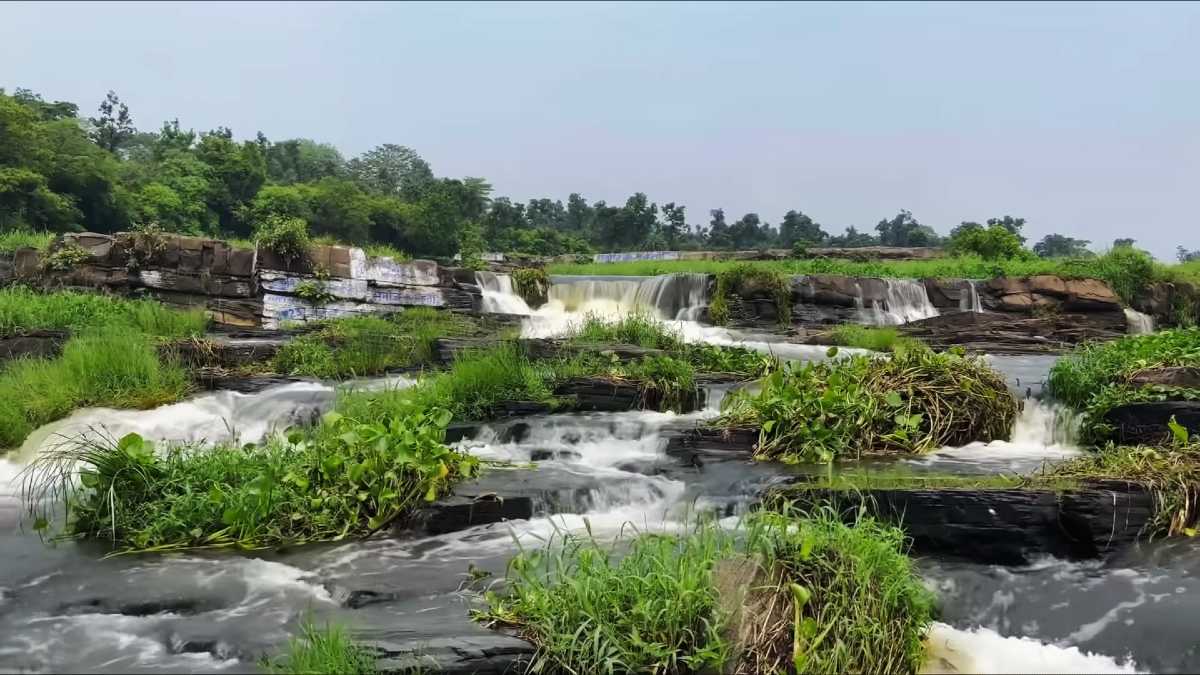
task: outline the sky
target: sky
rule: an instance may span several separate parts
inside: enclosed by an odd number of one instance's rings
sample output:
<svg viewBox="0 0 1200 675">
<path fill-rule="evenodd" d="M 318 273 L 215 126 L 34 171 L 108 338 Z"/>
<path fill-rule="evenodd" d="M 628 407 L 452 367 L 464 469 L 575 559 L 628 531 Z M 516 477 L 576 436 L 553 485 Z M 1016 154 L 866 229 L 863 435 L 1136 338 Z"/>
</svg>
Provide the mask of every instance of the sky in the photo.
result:
<svg viewBox="0 0 1200 675">
<path fill-rule="evenodd" d="M 494 196 L 565 198 L 572 192 L 618 204 L 638 190 L 656 201 L 686 204 L 690 223 L 707 223 L 709 209 L 724 208 L 730 221 L 750 211 L 775 225 L 788 209 L 801 209 L 834 233 L 851 224 L 863 230 L 905 208 L 943 234 L 960 222 L 1010 214 L 1026 218 L 1031 243 L 1052 231 L 1089 240 L 1100 250 L 1126 236 L 1163 259 L 1173 259 L 1177 245 L 1200 250 L 1200 229 L 1193 206 L 1200 191 L 1200 3 L 901 3 L 367 4 L 277 3 L 0 4 L 0 86 L 33 88 L 47 99 L 75 101 L 89 115 L 110 88 L 128 103 L 137 126 L 152 131 L 171 118 L 199 131 L 229 125 L 238 137 L 311 138 L 336 145 L 348 158 L 385 142 L 413 146 L 441 176 L 485 176 L 495 187 Z"/>
</svg>

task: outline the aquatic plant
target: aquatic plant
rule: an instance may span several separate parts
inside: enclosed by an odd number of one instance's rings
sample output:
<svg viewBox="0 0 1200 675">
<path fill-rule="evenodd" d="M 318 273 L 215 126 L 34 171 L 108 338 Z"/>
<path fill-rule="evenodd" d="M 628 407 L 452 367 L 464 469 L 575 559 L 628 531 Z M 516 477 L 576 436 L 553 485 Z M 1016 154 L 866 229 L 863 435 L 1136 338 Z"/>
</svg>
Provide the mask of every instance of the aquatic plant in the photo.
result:
<svg viewBox="0 0 1200 675">
<path fill-rule="evenodd" d="M 779 512 L 760 511 L 747 517 L 744 537 L 706 522 L 682 538 L 648 533 L 606 546 L 591 537 L 563 534 L 539 550 L 524 550 L 510 562 L 504 593 L 487 592 L 487 608 L 474 615 L 493 626 L 513 627 L 538 647 L 530 670 L 577 673 L 652 672 L 658 673 L 715 671 L 738 673 L 789 672 L 916 672 L 924 653 L 921 638 L 932 620 L 932 599 L 904 552 L 906 543 L 902 531 L 865 518 L 850 526 L 828 511 L 804 513 L 783 506 Z"/>
<path fill-rule="evenodd" d="M 530 307 L 538 307 L 546 302 L 551 280 L 543 267 L 523 267 L 514 270 L 511 274 L 513 288 L 516 294 L 526 301 Z"/>
<path fill-rule="evenodd" d="M 728 324 L 730 317 L 730 302 L 733 295 L 745 296 L 754 293 L 768 293 L 774 302 L 779 323 L 785 326 L 790 324 L 791 316 L 791 281 L 787 275 L 777 270 L 747 263 L 743 263 L 717 272 L 716 287 L 710 302 L 709 311 L 711 320 L 718 325 Z"/>
<path fill-rule="evenodd" d="M 1002 378 L 981 359 L 954 350 L 940 354 L 916 343 L 903 345 L 891 358 L 860 356 L 820 363 L 791 363 L 765 377 L 759 393 L 738 392 L 729 398 L 722 416 L 713 423 L 720 427 L 752 427 L 760 430 L 757 458 L 790 462 L 811 461 L 824 462 L 876 452 L 922 452 L 941 447 L 1008 438 L 1019 407 Z"/>
<path fill-rule="evenodd" d="M 80 334 L 67 342 L 60 357 L 53 359 L 24 359 L 11 362 L 0 374 L 0 411 L 7 413 L 0 416 L 0 448 L 17 446 L 37 427 L 68 415 L 74 409 L 87 406 L 105 406 L 121 408 L 147 408 L 178 400 L 190 391 L 191 385 L 186 372 L 173 360 L 162 360 L 151 340 L 135 329 L 107 326 Z"/>
<path fill-rule="evenodd" d="M 159 449 L 135 433 L 116 439 L 97 432 L 48 450 L 29 466 L 24 484 L 25 500 L 43 528 L 50 526 L 49 504 L 65 502 L 65 535 L 110 540 L 119 550 L 162 551 L 202 547 L 256 548 L 369 535 L 411 512 L 417 505 L 437 499 L 458 480 L 475 475 L 479 461 L 449 448 L 442 442 L 451 413 L 440 408 L 420 409 L 410 405 L 395 409 L 387 419 L 364 421 L 331 411 L 312 432 L 271 438 L 262 445 L 200 447 L 175 445 Z"/>
<path fill-rule="evenodd" d="M 310 616 L 306 616 L 300 626 L 300 636 L 290 638 L 286 654 L 280 657 L 264 659 L 261 664 L 266 672 L 275 675 L 305 675 L 312 674 L 335 675 L 372 675 L 377 672 L 376 657 L 372 651 L 353 642 L 345 626 L 335 623 L 327 623 L 319 628 Z"/>
<path fill-rule="evenodd" d="M 891 351 L 896 342 L 907 338 L 901 337 L 899 330 L 894 327 L 871 327 L 854 324 L 844 324 L 835 327 L 831 330 L 819 336 L 819 343 L 858 348 L 882 352 Z"/>
</svg>

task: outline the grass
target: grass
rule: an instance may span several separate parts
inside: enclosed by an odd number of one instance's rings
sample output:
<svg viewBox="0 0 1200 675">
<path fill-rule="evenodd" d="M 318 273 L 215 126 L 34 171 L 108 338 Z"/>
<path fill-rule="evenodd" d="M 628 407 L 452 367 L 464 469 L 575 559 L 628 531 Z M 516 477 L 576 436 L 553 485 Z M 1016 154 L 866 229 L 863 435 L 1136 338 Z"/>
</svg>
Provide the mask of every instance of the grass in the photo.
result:
<svg viewBox="0 0 1200 675">
<path fill-rule="evenodd" d="M 314 430 L 273 437 L 261 445 L 173 446 L 158 449 L 134 433 L 117 440 L 103 436 L 83 438 L 42 453 L 28 468 L 24 483 L 25 501 L 39 518 L 38 529 L 50 528 L 54 503 L 64 502 L 63 536 L 108 539 L 118 551 L 162 552 L 194 548 L 263 548 L 365 536 L 382 529 L 424 502 L 434 501 L 460 479 L 474 475 L 479 465 L 474 458 L 451 450 L 442 442 L 450 415 L 444 410 L 406 407 L 387 418 L 369 422 L 330 412 Z"/>
<path fill-rule="evenodd" d="M 74 332 L 90 328 L 113 326 L 132 327 L 148 335 L 166 338 L 187 337 L 202 334 L 209 323 L 202 310 L 182 311 L 168 308 L 153 300 L 133 300 L 106 295 L 68 291 L 42 294 L 20 286 L 0 288 L 0 336 L 38 330 L 61 330 Z"/>
<path fill-rule="evenodd" d="M 274 675 L 372 675 L 377 672 L 375 657 L 371 651 L 356 644 L 351 640 L 345 627 L 335 623 L 328 623 L 319 628 L 310 617 L 306 617 L 300 627 L 300 636 L 289 639 L 286 655 L 281 658 L 265 659 L 262 664 L 267 673 Z"/>
<path fill-rule="evenodd" d="M 1059 401 L 1084 412 L 1081 428 L 1082 440 L 1091 443 L 1102 443 L 1112 438 L 1114 430 L 1105 420 L 1107 413 L 1115 407 L 1134 402 L 1176 400 L 1195 400 L 1200 397 L 1200 391 L 1159 386 L 1135 386 L 1129 383 L 1131 377 L 1144 370 L 1172 366 L 1200 366 L 1200 328 L 1184 328 L 1126 337 L 1110 342 L 1085 344 L 1059 359 L 1051 369 L 1048 381 L 1052 395 Z"/>
<path fill-rule="evenodd" d="M 68 341 L 61 356 L 55 359 L 26 359 L 12 362 L 0 373 L 0 448 L 17 446 L 37 427 L 64 417 L 76 408 L 90 406 L 144 409 L 179 400 L 191 389 L 187 373 L 175 361 L 162 362 L 152 341 L 140 332 L 129 328 L 109 326 L 80 334 Z"/>
<path fill-rule="evenodd" d="M 645 534 L 628 541 L 627 550 L 611 549 L 590 538 L 567 535 L 539 550 L 523 551 L 510 563 L 505 594 L 487 593 L 487 609 L 475 616 L 491 624 L 514 628 L 538 647 L 531 672 L 602 673 L 633 672 L 661 673 L 682 672 L 916 672 L 924 653 L 921 639 L 932 619 L 933 602 L 904 553 L 906 543 L 900 530 L 863 518 L 851 527 L 826 510 L 804 515 L 787 507 L 781 512 L 758 512 L 748 517 L 744 537 L 706 523 L 685 537 Z"/>
<path fill-rule="evenodd" d="M 511 277 L 514 291 L 532 307 L 537 307 L 547 302 L 547 296 L 551 283 L 549 277 L 542 267 L 525 267 L 513 270 Z"/>
<path fill-rule="evenodd" d="M 912 471 L 901 468 L 888 467 L 882 470 L 857 469 L 841 470 L 821 476 L 805 476 L 803 482 L 795 483 L 772 493 L 786 499 L 814 490 L 859 491 L 904 489 L 956 489 L 969 490 L 1010 489 L 1024 487 L 1034 483 L 1031 477 L 1008 474 L 981 475 L 944 474 Z"/>
<path fill-rule="evenodd" d="M 368 316 L 323 321 L 318 329 L 297 337 L 279 349 L 273 361 L 273 367 L 277 372 L 321 378 L 340 378 L 378 374 L 393 369 L 411 367 L 430 363 L 436 358 L 436 345 L 438 338 L 470 333 L 472 323 L 465 317 L 430 308 L 412 308 L 385 318 Z"/>
<path fill-rule="evenodd" d="M 879 352 L 887 352 L 892 351 L 897 342 L 904 340 L 897 329 L 893 327 L 869 327 L 853 324 L 842 324 L 819 336 L 820 343 L 841 346 L 866 349 Z"/>
<path fill-rule="evenodd" d="M 45 251 L 57 235 L 55 233 L 22 229 L 0 232 L 0 253 L 10 253 L 19 248 L 29 247 Z"/>
<path fill-rule="evenodd" d="M 1009 438 L 1019 406 L 1001 376 L 980 359 L 962 354 L 960 349 L 938 354 L 918 343 L 906 344 L 889 359 L 863 355 L 822 363 L 791 363 L 765 377 L 760 392 L 737 392 L 727 400 L 723 414 L 714 424 L 721 427 L 750 427 L 759 429 L 760 439 L 756 449 L 756 458 L 789 462 L 823 462 L 881 452 L 923 452 L 940 447 Z"/>
<path fill-rule="evenodd" d="M 1045 474 L 1050 478 L 1084 480 L 1105 479 L 1140 483 L 1153 494 L 1155 501 L 1155 513 L 1150 525 L 1150 535 L 1180 535 L 1195 536 L 1197 520 L 1200 515 L 1200 444 L 1193 438 L 1191 443 L 1181 443 L 1171 447 L 1119 446 L 1111 445 L 1055 465 Z"/>
</svg>

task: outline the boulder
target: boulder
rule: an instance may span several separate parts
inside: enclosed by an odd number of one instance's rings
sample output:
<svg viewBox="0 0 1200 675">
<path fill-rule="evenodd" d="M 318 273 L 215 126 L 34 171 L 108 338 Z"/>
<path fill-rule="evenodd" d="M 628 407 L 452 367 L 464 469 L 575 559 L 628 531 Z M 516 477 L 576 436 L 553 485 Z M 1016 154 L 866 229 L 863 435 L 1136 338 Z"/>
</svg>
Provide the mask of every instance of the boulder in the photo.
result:
<svg viewBox="0 0 1200 675">
<path fill-rule="evenodd" d="M 1192 367 L 1162 367 L 1141 370 L 1135 373 L 1129 378 L 1129 383 L 1138 386 L 1164 386 L 1186 388 L 1200 388 L 1200 368 Z"/>
<path fill-rule="evenodd" d="M 1066 281 L 1067 296 L 1064 303 L 1065 309 L 1076 310 L 1098 310 L 1102 311 L 1120 309 L 1121 305 L 1120 300 L 1113 290 L 1103 281 L 1095 279 L 1073 279 Z"/>
<path fill-rule="evenodd" d="M 1132 403 L 1114 407 L 1106 413 L 1104 420 L 1116 428 L 1117 441 L 1127 444 L 1161 444 L 1172 436 L 1168 423 L 1173 417 L 1178 424 L 1183 425 L 1191 434 L 1200 434 L 1200 401 L 1156 401 Z"/>
<path fill-rule="evenodd" d="M 1037 275 L 1029 278 L 1027 285 L 1030 291 L 1034 293 L 1061 298 L 1069 295 L 1068 286 L 1066 281 L 1059 277 L 1051 275 Z"/>
</svg>

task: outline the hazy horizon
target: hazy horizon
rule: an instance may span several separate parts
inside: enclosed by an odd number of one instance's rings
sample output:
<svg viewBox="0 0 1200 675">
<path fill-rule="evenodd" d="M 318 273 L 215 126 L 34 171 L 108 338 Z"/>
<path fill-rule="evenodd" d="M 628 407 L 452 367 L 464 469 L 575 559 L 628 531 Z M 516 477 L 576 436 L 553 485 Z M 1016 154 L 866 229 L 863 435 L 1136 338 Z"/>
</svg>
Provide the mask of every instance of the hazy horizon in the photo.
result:
<svg viewBox="0 0 1200 675">
<path fill-rule="evenodd" d="M 1200 230 L 1186 216 L 1200 173 L 1200 122 L 1197 118 L 1200 6 L 1195 4 L 338 4 L 0 4 L 0 87 L 33 89 L 48 99 L 73 101 L 89 116 L 110 88 L 128 103 L 139 130 L 155 130 L 168 118 L 200 131 L 228 125 L 241 138 L 263 131 L 272 141 L 301 136 L 334 144 L 349 158 L 382 142 L 413 146 L 441 176 L 483 176 L 495 186 L 494 196 L 564 198 L 572 192 L 614 203 L 640 190 L 656 201 L 685 203 L 690 224 L 707 224 L 709 209 L 724 208 L 730 220 L 752 211 L 774 225 L 789 208 L 803 210 L 835 235 L 851 224 L 866 231 L 903 208 L 944 234 L 960 222 L 1010 214 L 1026 218 L 1030 244 L 1052 231 L 1088 240 L 1099 250 L 1118 237 L 1130 237 L 1162 259 L 1173 259 L 1176 245 L 1200 250 Z"/>
</svg>

